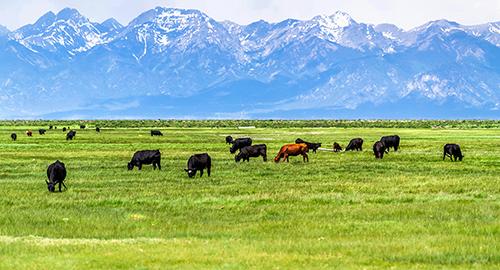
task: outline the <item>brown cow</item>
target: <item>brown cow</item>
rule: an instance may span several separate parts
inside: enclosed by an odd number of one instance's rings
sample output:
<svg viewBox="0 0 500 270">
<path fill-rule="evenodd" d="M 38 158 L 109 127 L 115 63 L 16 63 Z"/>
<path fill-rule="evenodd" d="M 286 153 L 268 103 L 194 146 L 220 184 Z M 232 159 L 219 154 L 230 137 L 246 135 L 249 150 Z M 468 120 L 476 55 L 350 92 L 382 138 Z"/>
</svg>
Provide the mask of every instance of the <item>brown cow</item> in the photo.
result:
<svg viewBox="0 0 500 270">
<path fill-rule="evenodd" d="M 277 164 L 279 162 L 282 157 L 284 163 L 285 159 L 288 163 L 289 161 L 289 156 L 296 156 L 301 155 L 303 156 L 303 160 L 304 162 L 309 161 L 307 153 L 309 149 L 307 145 L 308 144 L 287 144 L 282 147 L 277 155 L 274 159 L 274 160 Z"/>
<path fill-rule="evenodd" d="M 27 130 L 29 131 L 26 131 L 26 135 L 29 137 L 33 137 L 31 136 L 33 135 L 31 130 Z"/>
</svg>

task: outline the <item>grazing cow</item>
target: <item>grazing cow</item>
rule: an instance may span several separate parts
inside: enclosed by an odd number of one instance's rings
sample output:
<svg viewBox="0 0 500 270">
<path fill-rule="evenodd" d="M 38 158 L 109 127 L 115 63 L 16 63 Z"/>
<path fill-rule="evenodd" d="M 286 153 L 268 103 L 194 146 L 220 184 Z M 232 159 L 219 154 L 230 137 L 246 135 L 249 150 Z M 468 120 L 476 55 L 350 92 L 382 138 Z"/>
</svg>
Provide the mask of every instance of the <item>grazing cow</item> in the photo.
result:
<svg viewBox="0 0 500 270">
<path fill-rule="evenodd" d="M 299 138 L 298 137 L 295 141 L 296 144 L 307 144 L 308 148 L 309 149 L 311 149 L 315 154 L 316 152 L 316 151 L 320 146 L 321 148 L 321 143 L 313 143 L 307 142 Z"/>
<path fill-rule="evenodd" d="M 386 148 L 387 152 L 389 152 L 389 148 L 392 147 L 394 148 L 394 151 L 397 151 L 399 147 L 400 142 L 400 138 L 398 135 L 394 135 L 392 136 L 385 136 L 380 139 L 381 142 L 383 142 Z"/>
<path fill-rule="evenodd" d="M 457 157 L 459 160 L 460 161 L 462 161 L 463 157 L 460 147 L 458 144 L 447 144 L 444 146 L 443 161 L 447 155 L 450 159 L 452 161 L 457 161 Z"/>
<path fill-rule="evenodd" d="M 158 130 L 151 130 L 151 136 L 163 136 L 162 132 Z"/>
<path fill-rule="evenodd" d="M 232 154 L 236 153 L 236 151 L 246 146 L 251 146 L 252 144 L 252 139 L 250 138 L 239 138 L 235 140 L 233 140 L 232 145 L 230 148 L 230 153 Z"/>
<path fill-rule="evenodd" d="M 80 125 L 80 129 L 85 129 L 87 127 L 84 125 Z"/>
<path fill-rule="evenodd" d="M 161 154 L 159 150 L 141 150 L 143 151 L 139 151 L 135 152 L 131 160 L 128 164 L 128 170 L 133 170 L 134 166 L 138 166 L 138 170 L 141 170 L 143 164 L 152 164 L 154 170 L 155 170 L 157 166 L 160 171 L 161 169 Z"/>
<path fill-rule="evenodd" d="M 72 140 L 76 135 L 76 131 L 71 130 L 71 131 L 68 132 L 66 136 L 66 140 Z"/>
<path fill-rule="evenodd" d="M 26 135 L 29 137 L 32 137 L 33 134 L 31 130 L 27 130 L 29 131 L 26 131 Z"/>
<path fill-rule="evenodd" d="M 66 190 L 67 188 L 64 183 L 65 178 L 67 173 L 66 170 L 64 163 L 63 163 L 58 160 L 57 161 L 50 165 L 49 166 L 47 170 L 47 176 L 49 180 L 50 181 L 46 181 L 49 192 L 55 192 L 55 188 L 58 183 L 59 187 L 59 192 L 62 192 L 61 188 L 61 184 Z"/>
<path fill-rule="evenodd" d="M 288 163 L 289 161 L 289 156 L 296 156 L 301 155 L 303 156 L 303 160 L 304 162 L 309 161 L 307 153 L 309 149 L 307 144 L 287 144 L 283 146 L 282 146 L 279 152 L 275 158 L 274 159 L 274 160 L 277 164 L 279 162 L 282 157 L 284 163 L 285 159 Z"/>
<path fill-rule="evenodd" d="M 358 151 L 362 151 L 363 139 L 361 138 L 355 138 L 351 140 L 345 150 L 346 151 L 354 151 L 354 150 Z"/>
<path fill-rule="evenodd" d="M 16 141 L 17 139 L 17 134 L 16 133 L 12 133 L 10 136 L 13 141 Z"/>
<path fill-rule="evenodd" d="M 63 127 L 62 131 L 65 132 L 67 131 L 67 128 L 65 127 Z"/>
<path fill-rule="evenodd" d="M 386 147 L 384 143 L 380 141 L 377 141 L 373 146 L 373 150 L 374 154 L 377 159 L 382 159 L 384 154 L 386 151 Z"/>
<path fill-rule="evenodd" d="M 39 129 L 39 134 L 41 135 L 45 135 L 46 131 L 45 129 Z"/>
<path fill-rule="evenodd" d="M 210 176 L 211 170 L 211 157 L 206 153 L 201 153 L 203 154 L 198 154 L 192 155 L 189 159 L 187 163 L 187 169 L 184 169 L 187 173 L 190 178 L 194 177 L 195 176 L 197 171 L 199 170 L 200 172 L 200 177 L 202 177 L 203 173 L 203 171 L 206 167 L 207 171 L 209 177 Z"/>
<path fill-rule="evenodd" d="M 336 142 L 334 142 L 333 147 L 333 151 L 336 152 L 340 152 L 342 151 L 342 147 Z"/>
<path fill-rule="evenodd" d="M 225 141 L 226 139 L 226 144 L 232 144 L 233 143 L 233 139 L 232 136 L 226 136 Z"/>
<path fill-rule="evenodd" d="M 54 128 L 53 127 L 51 124 L 49 127 L 50 130 Z"/>
<path fill-rule="evenodd" d="M 249 162 L 249 158 L 252 157 L 257 157 L 261 156 L 263 157 L 263 161 L 266 162 L 267 160 L 267 148 L 265 144 L 260 144 L 258 145 L 246 146 L 240 149 L 240 152 L 235 157 L 235 162 L 239 162 L 242 158 L 244 162 L 245 160 Z"/>
<path fill-rule="evenodd" d="M 101 131 L 99 127 L 96 127 L 96 132 L 99 133 L 101 132 L 99 131 Z"/>
</svg>

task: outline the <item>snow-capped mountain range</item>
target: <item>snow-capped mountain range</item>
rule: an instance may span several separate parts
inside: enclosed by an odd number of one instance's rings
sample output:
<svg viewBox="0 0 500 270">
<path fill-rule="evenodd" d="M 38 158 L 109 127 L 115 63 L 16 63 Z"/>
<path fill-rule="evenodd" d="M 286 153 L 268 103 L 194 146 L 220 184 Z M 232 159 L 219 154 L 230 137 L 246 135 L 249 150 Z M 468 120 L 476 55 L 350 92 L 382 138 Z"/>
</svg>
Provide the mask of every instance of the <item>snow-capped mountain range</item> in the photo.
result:
<svg viewBox="0 0 500 270">
<path fill-rule="evenodd" d="M 74 9 L 66 8 L 57 13 L 49 12 L 33 23 L 12 31 L 0 26 L 0 118 L 301 118 L 500 118 L 500 21 L 469 27 L 445 20 L 434 21 L 407 31 L 390 24 L 371 25 L 357 22 L 346 13 L 337 12 L 329 16 L 317 16 L 309 20 L 290 19 L 277 23 L 259 21 L 246 25 L 216 21 L 200 11 L 158 7 L 143 13 L 125 26 L 111 18 L 101 23 L 93 22 Z"/>
</svg>

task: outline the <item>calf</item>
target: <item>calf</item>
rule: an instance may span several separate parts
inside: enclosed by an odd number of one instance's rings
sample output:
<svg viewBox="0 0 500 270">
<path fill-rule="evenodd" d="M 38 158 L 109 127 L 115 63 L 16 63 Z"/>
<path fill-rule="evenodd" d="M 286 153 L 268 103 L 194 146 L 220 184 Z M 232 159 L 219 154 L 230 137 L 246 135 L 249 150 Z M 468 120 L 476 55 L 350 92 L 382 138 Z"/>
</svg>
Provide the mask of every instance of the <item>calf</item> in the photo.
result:
<svg viewBox="0 0 500 270">
<path fill-rule="evenodd" d="M 261 156 L 263 157 L 263 161 L 266 162 L 267 160 L 267 148 L 265 144 L 258 144 L 260 145 L 246 146 L 242 148 L 241 147 L 239 154 L 235 156 L 235 162 L 239 162 L 242 158 L 244 162 L 245 160 L 249 162 L 249 158 L 252 157 L 257 157 Z"/>
<path fill-rule="evenodd" d="M 49 127 L 50 130 L 54 128 L 53 127 L 51 124 Z"/>
<path fill-rule="evenodd" d="M 185 169 L 185 170 L 190 178 L 191 178 L 195 176 L 197 171 L 200 170 L 200 177 L 202 177 L 203 173 L 203 171 L 206 167 L 207 171 L 209 177 L 210 176 L 211 168 L 211 157 L 206 153 L 201 153 L 203 154 L 198 154 L 192 155 L 189 159 L 187 163 L 187 169 Z"/>
<path fill-rule="evenodd" d="M 354 150 L 358 151 L 362 151 L 363 139 L 361 138 L 355 138 L 351 140 L 345 150 L 346 151 L 354 151 Z"/>
<path fill-rule="evenodd" d="M 68 132 L 66 136 L 66 140 L 73 140 L 73 139 L 76 135 L 76 131 L 71 130 L 71 131 Z"/>
<path fill-rule="evenodd" d="M 128 170 L 133 170 L 134 166 L 138 166 L 138 170 L 141 170 L 143 164 L 152 164 L 154 170 L 155 170 L 157 166 L 160 171 L 161 169 L 161 154 L 159 150 L 141 150 L 143 151 L 139 151 L 135 152 L 131 160 L 128 164 Z"/>
<path fill-rule="evenodd" d="M 31 130 L 27 130 L 29 131 L 26 131 L 26 135 L 29 137 L 32 137 L 33 134 Z"/>
<path fill-rule="evenodd" d="M 226 139 L 225 137 L 226 144 L 232 144 L 233 142 L 233 140 L 232 136 L 226 136 Z"/>
<path fill-rule="evenodd" d="M 45 129 L 39 129 L 39 134 L 41 135 L 45 135 L 46 131 Z"/>
<path fill-rule="evenodd" d="M 400 138 L 398 135 L 394 135 L 392 136 L 385 136 L 380 139 L 381 142 L 383 142 L 387 150 L 387 152 L 389 152 L 389 148 L 392 147 L 394 148 L 394 151 L 397 151 L 399 147 L 400 142 Z"/>
<path fill-rule="evenodd" d="M 67 188 L 64 183 L 65 178 L 67 173 L 66 170 L 64 163 L 63 163 L 58 160 L 57 161 L 50 165 L 49 166 L 47 170 L 47 176 L 49 180 L 50 181 L 46 181 L 49 192 L 55 192 L 55 188 L 58 183 L 59 186 L 59 192 L 61 192 L 61 184 L 66 190 Z"/>
<path fill-rule="evenodd" d="M 453 161 L 457 161 L 457 157 L 459 160 L 460 161 L 462 161 L 463 157 L 460 147 L 458 144 L 446 144 L 444 147 L 443 160 L 445 160 L 445 156 L 449 156 L 450 160 Z"/>
<path fill-rule="evenodd" d="M 321 143 L 313 143 L 307 142 L 299 138 L 298 137 L 295 141 L 296 144 L 307 144 L 308 148 L 309 149 L 311 149 L 315 154 L 316 152 L 316 151 L 320 146 L 321 148 Z"/>
<path fill-rule="evenodd" d="M 336 142 L 334 142 L 333 147 L 333 151 L 336 152 L 340 152 L 342 151 L 342 147 Z"/>
<path fill-rule="evenodd" d="M 13 141 L 16 141 L 17 139 L 17 134 L 16 133 L 12 133 L 10 136 Z"/>
<path fill-rule="evenodd" d="M 62 131 L 65 132 L 67 131 L 67 128 L 65 127 L 63 127 Z"/>
<path fill-rule="evenodd" d="M 151 130 L 151 136 L 163 136 L 162 132 L 158 130 Z"/>
<path fill-rule="evenodd" d="M 239 138 L 237 139 L 232 141 L 232 145 L 230 149 L 230 153 L 232 154 L 236 153 L 236 151 L 246 146 L 251 146 L 252 144 L 252 139 L 250 138 Z"/>
<path fill-rule="evenodd" d="M 376 158 L 377 159 L 382 159 L 384 154 L 386 151 L 386 147 L 384 143 L 380 141 L 377 141 L 373 146 L 373 151 Z"/>
<path fill-rule="evenodd" d="M 99 133 L 101 132 L 99 131 L 101 131 L 99 127 L 96 127 L 96 132 Z"/>
<path fill-rule="evenodd" d="M 289 144 L 282 146 L 279 152 L 275 158 L 274 159 L 275 162 L 278 163 L 282 157 L 284 163 L 285 159 L 288 163 L 289 161 L 289 156 L 295 156 L 302 155 L 303 157 L 303 161 L 306 162 L 310 162 L 309 161 L 307 153 L 309 149 L 307 144 Z"/>
</svg>

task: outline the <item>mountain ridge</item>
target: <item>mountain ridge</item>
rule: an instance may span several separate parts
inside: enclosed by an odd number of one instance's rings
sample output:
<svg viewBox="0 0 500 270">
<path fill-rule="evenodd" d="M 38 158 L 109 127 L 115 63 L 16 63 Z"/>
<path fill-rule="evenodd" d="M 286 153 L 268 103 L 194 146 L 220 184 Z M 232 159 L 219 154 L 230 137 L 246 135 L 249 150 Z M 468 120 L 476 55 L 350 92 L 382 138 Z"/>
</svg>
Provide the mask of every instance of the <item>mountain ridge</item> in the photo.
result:
<svg viewBox="0 0 500 270">
<path fill-rule="evenodd" d="M 243 26 L 229 21 L 218 22 L 198 10 L 156 7 L 140 14 L 125 27 L 112 18 L 100 23 L 92 22 L 75 9 L 66 8 L 57 13 L 47 12 L 34 23 L 5 33 L 0 48 L 0 105 L 0 118 L 50 116 L 70 113 L 74 110 L 87 112 L 86 118 L 127 115 L 126 111 L 104 106 L 109 111 L 93 114 L 87 108 L 103 100 L 133 100 L 127 103 L 148 107 L 139 101 L 154 97 L 160 100 L 177 100 L 168 106 L 184 112 L 186 108 L 196 111 L 197 117 L 212 117 L 244 115 L 259 117 L 266 115 L 279 116 L 279 112 L 294 111 L 318 111 L 344 110 L 352 112 L 352 117 L 370 114 L 368 110 L 385 106 L 394 107 L 398 100 L 426 102 L 432 107 L 449 104 L 470 111 L 477 111 L 479 115 L 499 118 L 500 100 L 500 25 L 497 21 L 469 27 L 445 20 L 433 21 L 406 31 L 392 24 L 375 25 L 358 22 L 346 13 L 340 11 L 330 15 L 320 15 L 308 20 L 290 19 L 275 23 L 259 21 Z M 205 111 L 201 97 L 219 105 Z M 174 113 L 165 113 L 159 110 L 156 117 L 174 117 Z M 376 109 L 370 113 L 376 118 L 378 114 Z M 234 98 L 242 95 L 252 99 Z M 72 104 L 70 108 L 59 104 Z M 433 117 L 440 118 L 440 112 Z"/>
</svg>

